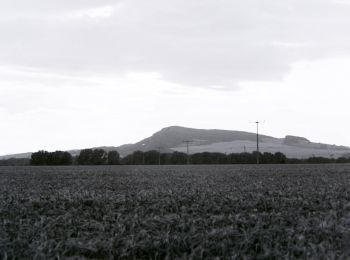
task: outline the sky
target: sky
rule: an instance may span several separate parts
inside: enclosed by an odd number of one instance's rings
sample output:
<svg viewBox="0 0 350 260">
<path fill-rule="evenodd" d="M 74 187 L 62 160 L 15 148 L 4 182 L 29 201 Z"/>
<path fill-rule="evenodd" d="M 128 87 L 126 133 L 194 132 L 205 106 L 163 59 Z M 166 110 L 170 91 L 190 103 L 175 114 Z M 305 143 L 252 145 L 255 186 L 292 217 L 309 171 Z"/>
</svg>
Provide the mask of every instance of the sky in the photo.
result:
<svg viewBox="0 0 350 260">
<path fill-rule="evenodd" d="M 349 100 L 350 96 L 350 0 L 247 0 L 243 1 L 221 0 L 58 0 L 12 0 L 0 2 L 0 155 L 33 151 L 43 149 L 51 151 L 103 146 L 115 146 L 138 141 L 165 127 L 175 125 L 197 128 L 255 131 L 254 121 L 261 120 L 261 133 L 277 137 L 283 137 L 288 134 L 306 137 L 311 141 L 350 146 Z"/>
</svg>

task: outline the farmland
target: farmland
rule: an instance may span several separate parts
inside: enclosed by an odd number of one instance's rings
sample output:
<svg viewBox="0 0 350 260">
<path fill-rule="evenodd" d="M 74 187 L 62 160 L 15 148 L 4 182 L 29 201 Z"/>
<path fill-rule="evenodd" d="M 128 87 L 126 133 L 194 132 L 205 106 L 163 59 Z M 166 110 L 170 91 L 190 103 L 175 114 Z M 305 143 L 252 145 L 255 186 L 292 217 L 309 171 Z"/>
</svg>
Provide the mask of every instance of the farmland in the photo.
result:
<svg viewBox="0 0 350 260">
<path fill-rule="evenodd" d="M 0 167 L 0 258 L 34 258 L 38 259 L 80 257 L 84 258 L 161 259 L 167 258 L 198 259 L 219 257 L 224 259 L 247 258 L 274 259 L 287 258 L 332 259 L 350 257 L 350 165 L 268 165 L 154 166 L 18 167 Z"/>
</svg>

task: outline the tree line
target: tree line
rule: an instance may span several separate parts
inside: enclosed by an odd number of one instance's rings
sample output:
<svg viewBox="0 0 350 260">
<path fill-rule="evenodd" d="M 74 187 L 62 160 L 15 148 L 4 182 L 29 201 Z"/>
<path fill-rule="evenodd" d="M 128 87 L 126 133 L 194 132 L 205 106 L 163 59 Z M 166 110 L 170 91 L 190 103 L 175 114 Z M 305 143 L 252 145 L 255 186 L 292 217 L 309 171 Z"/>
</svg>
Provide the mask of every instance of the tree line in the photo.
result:
<svg viewBox="0 0 350 260">
<path fill-rule="evenodd" d="M 54 152 L 40 151 L 32 154 L 30 162 L 31 165 L 113 165 L 117 165 L 121 164 L 126 165 L 155 165 L 159 164 L 166 165 L 183 165 L 188 163 L 193 164 L 255 164 L 257 155 L 256 152 L 250 153 L 225 154 L 221 153 L 214 153 L 206 152 L 189 155 L 180 152 L 166 153 L 161 153 L 158 151 L 153 150 L 145 152 L 140 151 L 136 151 L 129 155 L 123 158 L 122 159 L 117 151 L 113 151 L 107 152 L 102 149 L 83 149 L 78 156 L 74 157 L 69 152 L 58 151 Z M 278 152 L 274 154 L 270 153 L 260 153 L 260 162 L 263 164 L 280 164 L 287 163 L 288 160 L 284 154 Z"/>
<path fill-rule="evenodd" d="M 157 151 L 150 151 L 144 152 L 140 151 L 136 151 L 122 159 L 122 164 L 129 165 L 143 165 L 141 164 L 150 165 L 154 164 L 175 165 L 180 165 L 189 163 L 192 164 L 252 164 L 256 163 L 257 156 L 256 152 L 250 153 L 236 153 L 228 154 L 213 152 L 209 152 L 197 153 L 189 155 L 185 153 L 180 152 L 166 153 L 160 153 Z M 285 155 L 279 152 L 274 154 L 270 153 L 259 153 L 260 157 L 260 162 L 267 164 L 278 164 L 287 163 L 287 159 Z"/>
<path fill-rule="evenodd" d="M 145 152 L 137 151 L 121 159 L 121 164 L 128 165 L 154 165 L 158 164 L 167 165 L 181 165 L 189 163 L 192 164 L 255 164 L 257 161 L 257 152 L 249 153 L 234 153 L 228 154 L 213 152 L 194 153 L 188 156 L 186 153 L 179 152 L 167 153 L 160 153 L 154 150 Z M 312 157 L 305 159 L 286 158 L 286 155 L 280 152 L 272 153 L 265 152 L 263 153 L 259 153 L 259 162 L 262 164 L 306 164 L 329 163 L 350 163 L 350 158 L 340 157 L 342 158 L 333 159 L 321 157 Z"/>
<path fill-rule="evenodd" d="M 32 154 L 31 157 L 30 164 L 33 165 L 71 165 L 73 161 L 73 158 L 71 154 L 67 152 L 59 151 L 51 152 L 43 151 L 39 151 L 37 152 Z"/>
<path fill-rule="evenodd" d="M 72 156 L 69 152 L 57 151 L 54 152 L 40 151 L 33 153 L 30 159 L 19 159 L 13 158 L 4 160 L 0 160 L 0 166 L 4 166 L 41 165 L 126 165 L 183 165 L 188 163 L 193 164 L 256 164 L 257 153 L 234 153 L 228 154 L 211 152 L 207 152 L 192 154 L 188 156 L 186 153 L 179 152 L 167 153 L 161 153 L 155 150 L 146 152 L 140 151 L 136 151 L 122 158 L 117 151 L 106 151 L 102 149 L 84 149 L 76 156 Z M 301 164 L 334 163 L 350 163 L 350 158 L 341 157 L 336 159 L 335 158 L 313 157 L 302 159 L 287 158 L 284 154 L 279 152 L 275 153 L 259 153 L 260 164 Z"/>
<path fill-rule="evenodd" d="M 26 166 L 30 164 L 30 159 L 28 158 L 8 158 L 10 159 L 6 159 L 0 160 L 0 166 Z"/>
<path fill-rule="evenodd" d="M 55 152 L 39 151 L 31 155 L 30 165 L 74 165 L 72 164 L 79 165 L 116 165 L 120 164 L 120 157 L 118 151 L 111 151 L 107 152 L 102 149 L 83 149 L 78 156 L 74 157 L 68 152 L 58 151 Z"/>
</svg>

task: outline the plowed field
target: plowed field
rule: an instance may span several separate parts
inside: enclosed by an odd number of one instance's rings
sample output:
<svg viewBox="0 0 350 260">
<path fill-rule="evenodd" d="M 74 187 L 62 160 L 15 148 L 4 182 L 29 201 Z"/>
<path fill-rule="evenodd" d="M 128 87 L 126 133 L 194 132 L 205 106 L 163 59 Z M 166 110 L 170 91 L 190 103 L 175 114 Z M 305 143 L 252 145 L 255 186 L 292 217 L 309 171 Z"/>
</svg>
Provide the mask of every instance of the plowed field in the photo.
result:
<svg viewBox="0 0 350 260">
<path fill-rule="evenodd" d="M 272 165 L 250 166 L 245 165 L 215 166 L 140 166 L 86 167 L 0 167 L 0 258 L 35 258 L 39 259 L 56 258 L 87 258 L 162 259 L 167 258 L 198 259 L 219 257 L 223 259 L 250 258 L 278 259 L 283 258 L 305 258 L 314 259 L 350 258 L 350 165 Z"/>
</svg>

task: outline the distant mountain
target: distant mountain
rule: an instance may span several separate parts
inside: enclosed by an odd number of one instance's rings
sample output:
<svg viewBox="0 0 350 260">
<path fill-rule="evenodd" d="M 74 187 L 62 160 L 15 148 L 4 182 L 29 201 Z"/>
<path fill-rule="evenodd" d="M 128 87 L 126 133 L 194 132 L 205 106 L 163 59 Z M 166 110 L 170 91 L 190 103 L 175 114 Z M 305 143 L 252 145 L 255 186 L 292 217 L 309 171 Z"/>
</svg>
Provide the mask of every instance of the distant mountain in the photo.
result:
<svg viewBox="0 0 350 260">
<path fill-rule="evenodd" d="M 236 153 L 256 151 L 256 134 L 242 131 L 219 130 L 215 129 L 211 130 L 196 129 L 177 126 L 172 126 L 163 129 L 149 137 L 135 144 L 117 148 L 120 153 L 124 156 L 138 150 L 144 151 L 160 149 L 163 152 L 172 152 L 174 151 L 187 152 L 187 148 L 184 141 L 190 141 L 190 153 L 207 152 Z M 323 144 L 319 143 L 314 143 L 303 137 L 300 137 L 288 135 L 284 138 L 277 138 L 260 134 L 259 139 L 261 152 L 282 152 L 291 158 L 306 158 L 316 156 L 320 156 L 329 158 L 332 157 L 336 158 L 350 155 L 350 147 Z"/>
<path fill-rule="evenodd" d="M 98 147 L 108 151 L 113 150 L 117 150 L 123 157 L 137 150 L 143 151 L 156 150 L 163 152 L 173 152 L 175 151 L 186 152 L 187 148 L 184 141 L 190 141 L 190 153 L 205 152 L 237 153 L 244 152 L 252 152 L 256 150 L 256 134 L 242 131 L 219 130 L 215 129 L 211 130 L 196 129 L 177 126 L 172 126 L 163 129 L 149 137 L 134 144 L 128 144 L 117 147 Z M 350 156 L 350 147 L 338 146 L 318 143 L 314 143 L 303 137 L 300 137 L 288 135 L 284 138 L 277 138 L 260 134 L 259 139 L 261 152 L 281 152 L 285 154 L 290 158 L 306 158 L 314 156 L 331 157 L 337 158 L 343 156 Z M 13 158 L 26 158 L 30 157 L 31 153 L 11 155 L 0 157 L 0 159 Z M 73 150 L 69 151 L 73 156 L 79 154 L 80 150 Z"/>
<path fill-rule="evenodd" d="M 0 156 L 0 160 L 4 160 L 14 158 L 18 159 L 25 158 L 30 158 L 32 153 L 30 152 L 26 153 L 15 154 Z"/>
<path fill-rule="evenodd" d="M 164 128 L 150 137 L 142 140 L 137 143 L 123 147 L 118 147 L 118 149 L 122 155 L 126 155 L 138 150 L 142 151 L 155 150 L 159 149 L 163 152 L 171 152 L 185 146 L 184 141 L 191 141 L 190 146 L 199 146 L 208 145 L 216 143 L 235 141 L 243 140 L 248 141 L 256 141 L 256 134 L 247 132 L 223 130 L 208 130 L 188 128 L 177 126 L 172 126 Z M 262 134 L 261 139 L 268 140 L 272 142 L 279 139 L 263 135 Z"/>
</svg>

